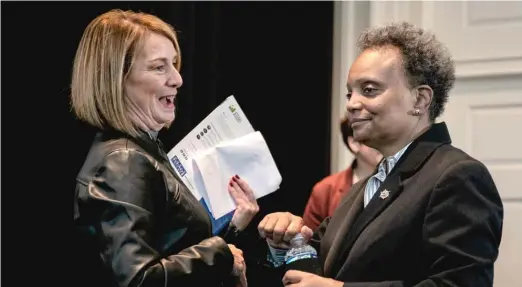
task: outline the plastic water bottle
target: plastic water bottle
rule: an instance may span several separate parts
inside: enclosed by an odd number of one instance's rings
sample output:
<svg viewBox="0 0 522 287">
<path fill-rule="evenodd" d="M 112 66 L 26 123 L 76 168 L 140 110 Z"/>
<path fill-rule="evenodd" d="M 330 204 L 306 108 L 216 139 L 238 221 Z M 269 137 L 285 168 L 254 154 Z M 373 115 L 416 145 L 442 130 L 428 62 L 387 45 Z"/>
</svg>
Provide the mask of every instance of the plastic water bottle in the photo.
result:
<svg viewBox="0 0 522 287">
<path fill-rule="evenodd" d="M 305 240 L 303 235 L 299 233 L 290 241 L 290 248 L 287 252 L 285 256 L 285 270 L 297 270 L 312 273 L 318 275 L 322 275 L 322 269 L 317 255 L 317 251 L 311 246 L 305 243 Z"/>
</svg>

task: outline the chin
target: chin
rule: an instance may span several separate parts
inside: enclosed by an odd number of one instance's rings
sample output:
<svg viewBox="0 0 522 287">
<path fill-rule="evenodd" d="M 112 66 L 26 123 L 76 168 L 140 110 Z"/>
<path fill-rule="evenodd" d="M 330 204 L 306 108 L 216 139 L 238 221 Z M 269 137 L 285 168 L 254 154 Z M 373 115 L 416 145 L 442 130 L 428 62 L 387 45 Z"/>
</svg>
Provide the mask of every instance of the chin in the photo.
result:
<svg viewBox="0 0 522 287">
<path fill-rule="evenodd" d="M 366 145 L 365 141 L 367 141 L 368 140 L 368 136 L 366 132 L 362 131 L 357 131 L 359 132 L 354 131 L 353 134 L 353 140 Z"/>
<path fill-rule="evenodd" d="M 171 121 L 167 122 L 164 124 L 164 128 L 169 129 L 167 128 L 171 128 L 170 127 L 174 121 L 174 117 Z"/>
<path fill-rule="evenodd" d="M 356 135 L 354 132 L 354 140 L 358 142 L 367 146 L 367 147 L 374 148 L 375 150 L 374 143 L 374 138 L 371 137 L 370 134 L 366 133 L 360 133 Z"/>
<path fill-rule="evenodd" d="M 168 114 L 164 114 L 159 117 L 160 120 L 161 118 L 161 122 L 166 123 L 164 124 L 169 124 L 173 122 L 175 118 L 175 113 L 170 114 L 169 112 Z"/>
<path fill-rule="evenodd" d="M 171 119 L 169 118 L 160 117 L 162 118 L 157 117 L 155 122 L 162 127 L 160 129 L 166 128 L 168 129 L 171 125 L 173 121 L 174 118 Z"/>
</svg>

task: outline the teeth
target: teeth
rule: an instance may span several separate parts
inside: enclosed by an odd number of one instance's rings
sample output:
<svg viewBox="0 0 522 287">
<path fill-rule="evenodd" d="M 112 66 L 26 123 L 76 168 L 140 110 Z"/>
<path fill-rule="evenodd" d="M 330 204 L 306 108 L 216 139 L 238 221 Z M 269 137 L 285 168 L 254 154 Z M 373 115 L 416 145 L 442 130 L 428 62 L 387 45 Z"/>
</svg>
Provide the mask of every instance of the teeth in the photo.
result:
<svg viewBox="0 0 522 287">
<path fill-rule="evenodd" d="M 175 96 L 164 96 L 160 98 L 160 102 L 161 101 L 167 104 L 173 103 L 174 101 Z"/>
<path fill-rule="evenodd" d="M 169 95 L 171 96 L 163 96 L 159 98 L 160 101 L 166 104 L 174 103 L 175 96 L 173 95 Z"/>
</svg>

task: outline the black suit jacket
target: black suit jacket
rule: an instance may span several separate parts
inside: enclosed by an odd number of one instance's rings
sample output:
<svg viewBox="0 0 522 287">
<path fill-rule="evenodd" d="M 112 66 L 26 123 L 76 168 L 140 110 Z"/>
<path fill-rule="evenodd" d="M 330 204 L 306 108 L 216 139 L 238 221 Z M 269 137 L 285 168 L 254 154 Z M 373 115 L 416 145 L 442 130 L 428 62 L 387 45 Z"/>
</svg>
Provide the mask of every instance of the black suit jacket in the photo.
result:
<svg viewBox="0 0 522 287">
<path fill-rule="evenodd" d="M 345 287 L 368 286 L 468 286 L 473 287 L 492 286 L 494 270 L 493 266 L 498 254 L 503 222 L 503 204 L 490 174 L 484 165 L 464 152 L 452 146 L 445 122 L 434 125 L 410 145 L 367 206 L 363 208 L 363 197 L 366 181 L 358 182 L 341 202 L 333 216 L 322 223 L 310 243 L 318 249 L 324 268 L 324 276 L 345 282 Z M 389 190 L 389 196 L 384 198 L 379 197 L 382 190 Z"/>
</svg>

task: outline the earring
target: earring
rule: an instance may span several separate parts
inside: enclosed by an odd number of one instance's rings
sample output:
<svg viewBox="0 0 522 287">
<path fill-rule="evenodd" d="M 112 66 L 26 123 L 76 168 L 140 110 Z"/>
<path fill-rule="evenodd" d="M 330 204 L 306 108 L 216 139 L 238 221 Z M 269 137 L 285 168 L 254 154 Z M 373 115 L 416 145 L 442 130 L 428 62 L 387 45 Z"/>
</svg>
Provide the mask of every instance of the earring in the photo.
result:
<svg viewBox="0 0 522 287">
<path fill-rule="evenodd" d="M 415 116 L 419 116 L 420 114 L 420 110 L 419 109 L 415 109 L 413 112 L 414 117 Z"/>
</svg>

